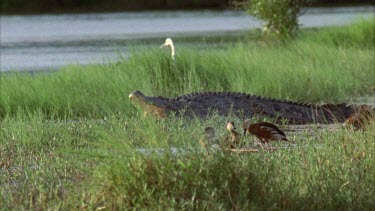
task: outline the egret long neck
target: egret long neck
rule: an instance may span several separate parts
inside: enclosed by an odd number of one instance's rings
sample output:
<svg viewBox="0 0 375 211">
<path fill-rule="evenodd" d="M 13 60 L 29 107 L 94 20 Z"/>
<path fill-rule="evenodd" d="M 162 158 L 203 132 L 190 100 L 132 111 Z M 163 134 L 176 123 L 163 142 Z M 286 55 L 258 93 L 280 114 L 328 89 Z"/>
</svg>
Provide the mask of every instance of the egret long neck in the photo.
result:
<svg viewBox="0 0 375 211">
<path fill-rule="evenodd" d="M 173 44 L 170 45 L 171 49 L 171 54 L 172 60 L 175 60 L 175 49 Z"/>
</svg>

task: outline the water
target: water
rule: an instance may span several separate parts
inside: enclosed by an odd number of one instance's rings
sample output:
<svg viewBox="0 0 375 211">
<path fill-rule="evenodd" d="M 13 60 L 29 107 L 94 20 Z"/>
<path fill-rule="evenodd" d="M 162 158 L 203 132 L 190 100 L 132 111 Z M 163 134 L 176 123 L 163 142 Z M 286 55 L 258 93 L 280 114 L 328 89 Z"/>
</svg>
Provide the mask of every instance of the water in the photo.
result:
<svg viewBox="0 0 375 211">
<path fill-rule="evenodd" d="M 127 57 L 129 50 L 129 46 L 147 45 L 160 46 L 166 37 L 193 37 L 200 38 L 204 37 L 233 36 L 243 35 L 248 30 L 261 27 L 261 22 L 241 11 L 228 11 L 205 11 L 133 12 L 98 14 L 41 15 L 21 16 L 1 16 L 1 60 L 0 71 L 9 71 L 52 70 L 68 64 L 83 64 L 113 62 L 118 58 L 119 53 Z M 316 27 L 332 25 L 344 25 L 363 17 L 374 17 L 374 6 L 364 7 L 324 8 L 313 8 L 299 18 L 303 27 Z"/>
</svg>

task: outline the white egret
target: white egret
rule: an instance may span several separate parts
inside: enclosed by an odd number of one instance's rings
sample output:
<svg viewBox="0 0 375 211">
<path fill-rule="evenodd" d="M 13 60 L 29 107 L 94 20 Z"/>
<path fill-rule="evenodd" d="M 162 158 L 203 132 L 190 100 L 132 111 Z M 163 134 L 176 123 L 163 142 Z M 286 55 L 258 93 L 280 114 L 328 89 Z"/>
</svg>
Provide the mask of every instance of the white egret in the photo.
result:
<svg viewBox="0 0 375 211">
<path fill-rule="evenodd" d="M 172 39 L 171 38 L 167 38 L 163 44 L 163 45 L 160 46 L 160 48 L 166 47 L 169 46 L 171 47 L 171 57 L 174 62 L 175 60 L 175 50 Z"/>
</svg>

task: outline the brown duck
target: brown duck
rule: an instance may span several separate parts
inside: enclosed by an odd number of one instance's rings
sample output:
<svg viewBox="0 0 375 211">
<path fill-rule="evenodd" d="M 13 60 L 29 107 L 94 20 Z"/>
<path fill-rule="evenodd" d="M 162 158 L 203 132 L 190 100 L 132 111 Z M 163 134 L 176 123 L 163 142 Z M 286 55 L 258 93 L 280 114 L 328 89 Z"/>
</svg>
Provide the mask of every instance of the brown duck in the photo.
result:
<svg viewBox="0 0 375 211">
<path fill-rule="evenodd" d="M 281 131 L 278 127 L 271 123 L 265 122 L 260 122 L 252 124 L 251 124 L 250 120 L 246 120 L 243 125 L 244 132 L 244 136 L 245 135 L 247 131 L 248 133 L 254 135 L 259 139 L 260 139 L 262 143 L 268 143 L 270 140 L 275 141 L 280 140 L 285 141 L 289 141 L 283 131 Z"/>
</svg>

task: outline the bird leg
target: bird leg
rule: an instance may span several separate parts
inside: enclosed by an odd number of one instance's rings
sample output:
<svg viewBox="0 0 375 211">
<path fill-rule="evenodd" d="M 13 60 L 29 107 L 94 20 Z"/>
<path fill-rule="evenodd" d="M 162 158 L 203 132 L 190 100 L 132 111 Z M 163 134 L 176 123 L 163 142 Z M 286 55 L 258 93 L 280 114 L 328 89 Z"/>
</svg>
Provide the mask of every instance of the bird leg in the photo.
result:
<svg viewBox="0 0 375 211">
<path fill-rule="evenodd" d="M 257 137 L 260 141 L 259 143 L 256 139 L 255 142 L 256 143 L 259 145 L 260 145 L 260 146 L 264 151 L 263 142 L 264 144 L 264 140 L 261 138 Z"/>
</svg>

